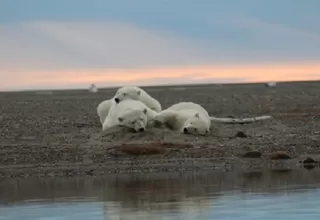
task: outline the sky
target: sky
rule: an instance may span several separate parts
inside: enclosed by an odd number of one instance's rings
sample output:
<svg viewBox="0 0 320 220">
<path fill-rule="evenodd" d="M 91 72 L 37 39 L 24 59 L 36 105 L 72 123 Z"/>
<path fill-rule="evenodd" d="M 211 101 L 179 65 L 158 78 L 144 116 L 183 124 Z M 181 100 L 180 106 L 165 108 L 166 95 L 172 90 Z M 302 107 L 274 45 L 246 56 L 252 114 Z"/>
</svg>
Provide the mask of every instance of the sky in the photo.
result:
<svg viewBox="0 0 320 220">
<path fill-rule="evenodd" d="M 320 0 L 314 0 L 185 0 L 116 0 L 56 0 L 52 1 L 34 0 L 0 0 L 0 90 L 45 89 L 58 88 L 88 88 L 92 82 L 99 87 L 111 86 L 206 83 L 253 82 L 307 80 L 320 80 Z"/>
</svg>

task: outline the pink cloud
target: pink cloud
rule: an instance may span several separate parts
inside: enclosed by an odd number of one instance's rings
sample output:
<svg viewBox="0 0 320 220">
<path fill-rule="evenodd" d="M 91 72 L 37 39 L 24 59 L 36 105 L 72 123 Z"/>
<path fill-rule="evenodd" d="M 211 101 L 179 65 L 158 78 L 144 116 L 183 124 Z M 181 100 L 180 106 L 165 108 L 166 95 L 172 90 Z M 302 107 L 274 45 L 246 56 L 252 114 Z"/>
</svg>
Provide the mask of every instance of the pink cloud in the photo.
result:
<svg viewBox="0 0 320 220">
<path fill-rule="evenodd" d="M 168 67 L 129 69 L 87 69 L 52 71 L 45 71 L 47 72 L 37 71 L 23 72 L 24 77 L 21 79 L 14 77 L 0 82 L 1 89 L 18 88 L 65 88 L 86 87 L 93 82 L 99 86 L 115 86 L 129 84 L 142 85 L 146 85 L 192 83 L 198 83 L 235 82 L 241 81 L 246 82 L 286 81 L 307 80 L 320 80 L 320 62 L 296 62 L 294 63 L 281 63 L 259 64 L 218 65 L 197 66 Z"/>
</svg>

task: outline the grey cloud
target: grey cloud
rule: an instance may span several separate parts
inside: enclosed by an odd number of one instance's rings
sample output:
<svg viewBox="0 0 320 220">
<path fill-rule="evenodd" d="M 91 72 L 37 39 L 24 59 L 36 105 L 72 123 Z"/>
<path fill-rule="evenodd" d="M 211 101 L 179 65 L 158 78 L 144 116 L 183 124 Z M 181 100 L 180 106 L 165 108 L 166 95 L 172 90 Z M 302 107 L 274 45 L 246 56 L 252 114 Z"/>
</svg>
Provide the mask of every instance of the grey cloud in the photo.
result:
<svg viewBox="0 0 320 220">
<path fill-rule="evenodd" d="M 34 23 L 20 24 L 7 27 L 0 27 L 3 31 L 0 37 L 0 48 L 2 48 L 0 55 L 0 67 L 5 67 L 9 69 L 13 69 L 17 68 L 17 64 L 23 69 L 40 69 L 87 68 L 132 68 L 171 65 L 200 64 L 209 61 L 210 56 L 206 50 L 199 47 L 195 44 L 177 36 L 170 35 L 169 33 L 153 31 L 147 31 L 132 25 L 117 23 L 40 23 Z"/>
</svg>

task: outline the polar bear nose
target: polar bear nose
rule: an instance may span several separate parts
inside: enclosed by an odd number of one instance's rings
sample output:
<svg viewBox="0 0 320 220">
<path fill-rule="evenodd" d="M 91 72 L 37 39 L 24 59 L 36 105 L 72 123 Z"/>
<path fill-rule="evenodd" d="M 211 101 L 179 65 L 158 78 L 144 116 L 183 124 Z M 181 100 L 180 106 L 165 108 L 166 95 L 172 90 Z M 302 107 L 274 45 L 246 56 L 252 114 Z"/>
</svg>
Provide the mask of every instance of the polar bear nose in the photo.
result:
<svg viewBox="0 0 320 220">
<path fill-rule="evenodd" d="M 184 133 L 188 133 L 188 129 L 185 127 L 183 130 Z"/>
<path fill-rule="evenodd" d="M 120 99 L 119 101 L 119 98 L 116 98 L 114 99 L 116 103 L 119 103 Z"/>
<path fill-rule="evenodd" d="M 145 129 L 144 128 L 140 128 L 139 131 L 139 132 L 143 132 Z"/>
</svg>

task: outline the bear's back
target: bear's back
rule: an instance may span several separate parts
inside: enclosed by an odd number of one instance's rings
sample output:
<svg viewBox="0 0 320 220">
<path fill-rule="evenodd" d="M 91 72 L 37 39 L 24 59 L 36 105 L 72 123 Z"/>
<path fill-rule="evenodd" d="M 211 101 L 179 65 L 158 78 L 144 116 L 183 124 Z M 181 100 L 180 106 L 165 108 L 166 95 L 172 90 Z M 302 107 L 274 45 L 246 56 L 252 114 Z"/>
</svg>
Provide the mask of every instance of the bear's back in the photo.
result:
<svg viewBox="0 0 320 220">
<path fill-rule="evenodd" d="M 125 100 L 124 100 L 117 104 L 116 109 L 120 111 L 122 110 L 133 109 L 143 109 L 147 107 L 144 103 L 138 100 L 134 100 L 129 99 Z"/>
<path fill-rule="evenodd" d="M 141 91 L 140 100 L 151 109 L 157 112 L 160 112 L 162 109 L 160 102 L 154 98 L 145 91 L 142 88 Z"/>
<path fill-rule="evenodd" d="M 203 111 L 206 112 L 206 111 L 201 105 L 191 102 L 181 102 L 176 104 L 175 104 L 169 107 L 168 109 L 177 111 L 184 110 L 195 110 L 203 112 Z"/>
<path fill-rule="evenodd" d="M 206 120 L 210 118 L 210 117 L 207 111 L 201 105 L 191 102 L 182 102 L 175 104 L 168 108 L 169 110 L 173 110 L 176 111 L 185 112 L 189 114 L 200 113 L 200 115 L 201 115 L 206 118 Z"/>
</svg>

